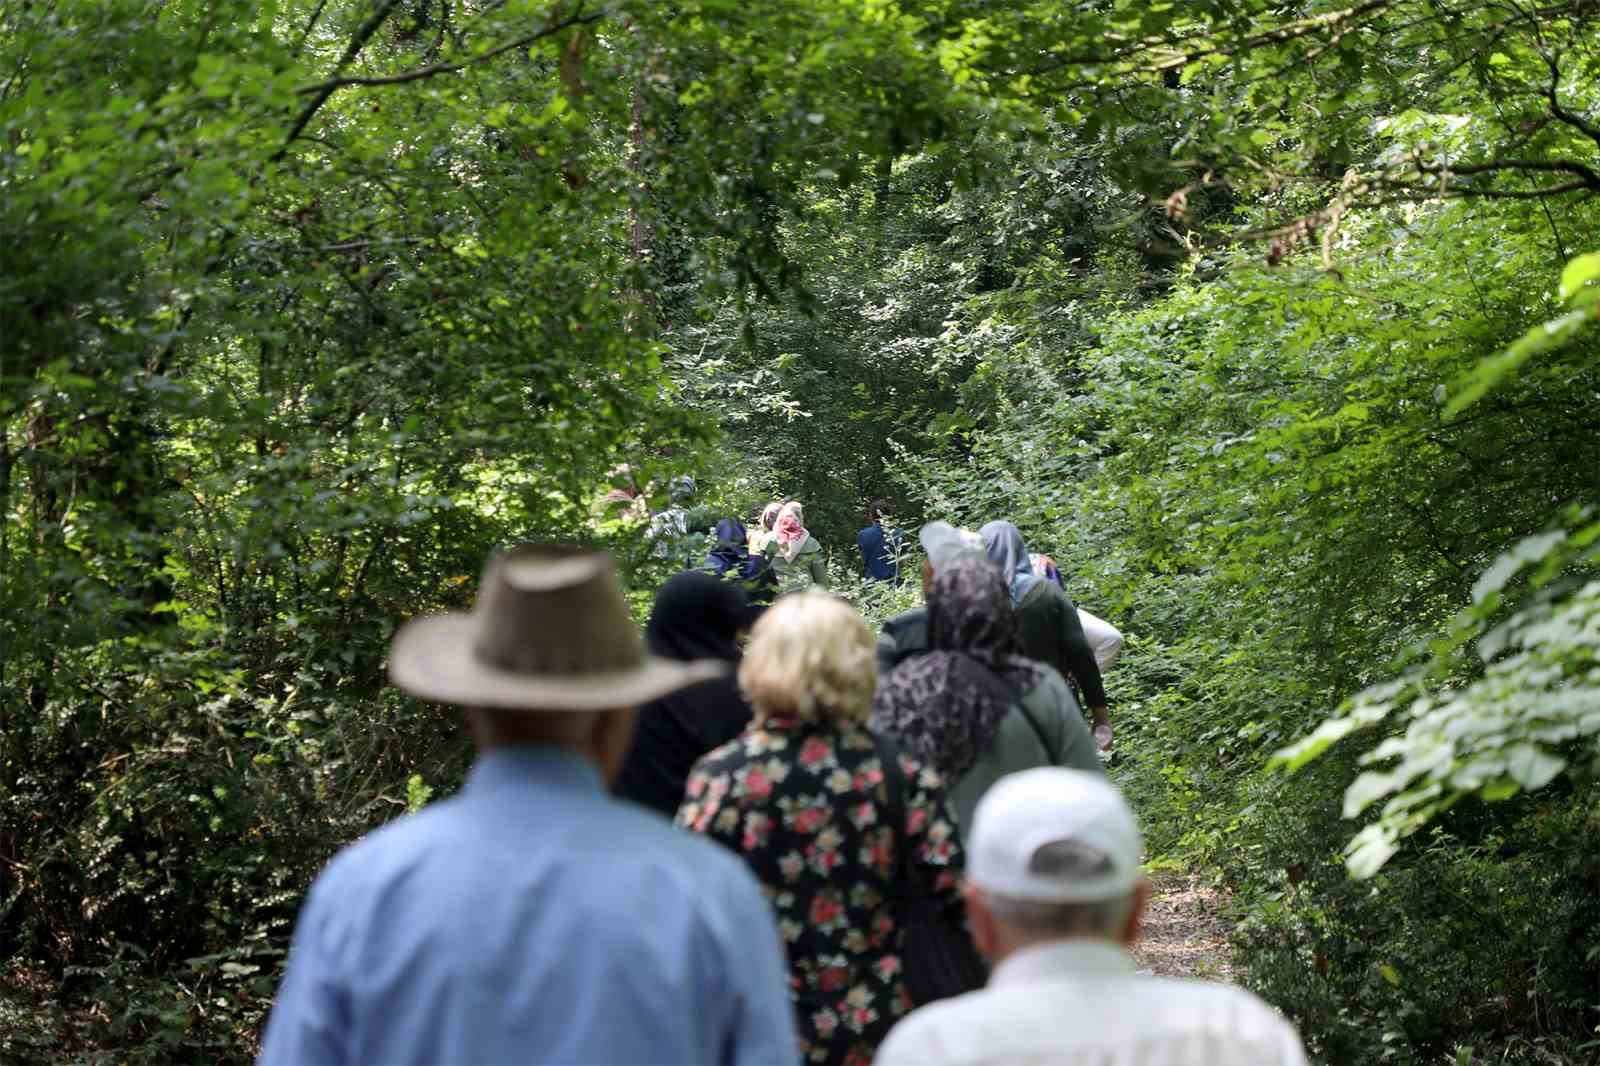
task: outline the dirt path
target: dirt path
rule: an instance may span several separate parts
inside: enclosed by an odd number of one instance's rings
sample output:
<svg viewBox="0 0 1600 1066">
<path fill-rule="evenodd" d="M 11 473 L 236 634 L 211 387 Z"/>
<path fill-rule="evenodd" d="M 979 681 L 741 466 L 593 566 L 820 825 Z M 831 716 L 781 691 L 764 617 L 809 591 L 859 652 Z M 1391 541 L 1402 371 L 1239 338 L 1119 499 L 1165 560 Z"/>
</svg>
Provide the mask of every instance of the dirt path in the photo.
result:
<svg viewBox="0 0 1600 1066">
<path fill-rule="evenodd" d="M 1139 942 L 1133 952 L 1141 972 L 1164 976 L 1193 977 L 1232 982 L 1236 979 L 1227 937 L 1229 923 L 1223 915 L 1226 894 L 1190 874 L 1169 872 L 1152 875 L 1154 890 Z"/>
</svg>

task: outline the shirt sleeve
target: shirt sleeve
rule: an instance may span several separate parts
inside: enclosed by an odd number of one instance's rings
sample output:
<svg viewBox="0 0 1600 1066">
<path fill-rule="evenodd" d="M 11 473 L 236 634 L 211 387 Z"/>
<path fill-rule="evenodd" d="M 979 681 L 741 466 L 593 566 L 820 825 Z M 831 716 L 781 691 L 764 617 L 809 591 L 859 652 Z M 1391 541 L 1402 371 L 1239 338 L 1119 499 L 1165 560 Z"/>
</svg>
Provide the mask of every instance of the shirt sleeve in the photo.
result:
<svg viewBox="0 0 1600 1066">
<path fill-rule="evenodd" d="M 1106 699 L 1101 673 L 1088 643 L 1075 604 L 1062 592 L 1057 601 L 1060 609 L 1063 661 L 1082 689 L 1087 703 L 1091 708 L 1105 707 Z"/>
<path fill-rule="evenodd" d="M 350 1061 L 347 1050 L 349 1008 L 347 994 L 334 963 L 328 942 L 329 911 L 326 886 L 319 881 L 308 895 L 297 922 L 286 969 L 268 1021 L 257 1066 L 342 1066 Z"/>
<path fill-rule="evenodd" d="M 819 554 L 809 564 L 810 573 L 814 584 L 820 588 L 827 589 L 830 585 L 826 565 Z"/>
<path fill-rule="evenodd" d="M 956 830 L 957 820 L 949 808 L 942 776 L 902 754 L 901 767 L 908 785 L 906 800 L 907 825 L 902 828 L 913 849 L 912 860 L 927 872 L 927 883 L 944 910 L 964 913 L 965 905 L 961 893 L 961 880 L 964 873 L 964 856 Z"/>
<path fill-rule="evenodd" d="M 751 880 L 739 879 L 724 894 L 731 935 L 723 946 L 722 976 L 737 975 L 727 998 L 732 1005 L 722 1063 L 726 1066 L 784 1066 L 798 1062 L 799 1053 L 793 1006 L 788 992 L 788 964 L 770 906 Z"/>
<path fill-rule="evenodd" d="M 715 834 L 714 821 L 720 809 L 720 804 L 710 786 L 715 773 L 697 764 L 686 781 L 684 797 L 674 819 L 675 825 L 712 838 Z"/>
<path fill-rule="evenodd" d="M 1112 665 L 1120 655 L 1125 641 L 1123 633 L 1110 623 L 1079 607 L 1077 611 L 1087 642 L 1102 673 Z"/>
</svg>

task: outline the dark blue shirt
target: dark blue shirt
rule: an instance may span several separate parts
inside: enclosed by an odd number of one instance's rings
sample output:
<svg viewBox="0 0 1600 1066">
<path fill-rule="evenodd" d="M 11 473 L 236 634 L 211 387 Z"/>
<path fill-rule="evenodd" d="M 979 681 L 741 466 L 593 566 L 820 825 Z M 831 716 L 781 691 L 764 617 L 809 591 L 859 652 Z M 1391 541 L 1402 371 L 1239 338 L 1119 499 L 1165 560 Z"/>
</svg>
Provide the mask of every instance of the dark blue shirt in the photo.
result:
<svg viewBox="0 0 1600 1066">
<path fill-rule="evenodd" d="M 896 557 L 897 537 L 886 534 L 881 524 L 875 523 L 858 532 L 857 543 L 863 557 L 866 575 L 870 580 L 891 581 L 898 579 L 898 561 Z"/>
</svg>

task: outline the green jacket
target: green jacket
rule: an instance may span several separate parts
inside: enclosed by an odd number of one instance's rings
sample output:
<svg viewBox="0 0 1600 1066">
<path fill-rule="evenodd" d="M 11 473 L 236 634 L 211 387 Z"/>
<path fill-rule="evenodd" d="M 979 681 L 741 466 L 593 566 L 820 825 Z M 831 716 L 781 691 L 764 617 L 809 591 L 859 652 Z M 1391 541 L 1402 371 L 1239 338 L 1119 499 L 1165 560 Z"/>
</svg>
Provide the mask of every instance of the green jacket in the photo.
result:
<svg viewBox="0 0 1600 1066">
<path fill-rule="evenodd" d="M 1088 729 L 1082 710 L 1062 676 L 1050 669 L 1042 681 L 1024 695 L 1005 718 L 991 746 L 963 776 L 948 789 L 948 798 L 964 835 L 981 796 L 1006 774 L 1042 766 L 1060 766 L 1104 774 L 1096 745 Z"/>
<path fill-rule="evenodd" d="M 948 797 L 962 827 L 969 824 L 979 799 L 998 779 L 1008 773 L 1047 764 L 1105 773 L 1082 711 L 1070 687 L 1056 670 L 1050 669 L 1043 680 L 1023 696 L 1004 720 L 992 746 L 966 774 L 949 788 Z M 901 662 L 928 651 L 927 610 L 921 606 L 896 615 L 885 621 L 877 645 L 879 684 Z M 1053 606 L 1042 606 L 1041 611 L 1052 611 Z"/>
<path fill-rule="evenodd" d="M 769 561 L 778 580 L 780 593 L 787 593 L 802 590 L 813 585 L 826 589 L 830 585 L 820 543 L 810 534 L 792 560 L 786 559 L 775 537 L 765 546 L 764 555 Z"/>
</svg>

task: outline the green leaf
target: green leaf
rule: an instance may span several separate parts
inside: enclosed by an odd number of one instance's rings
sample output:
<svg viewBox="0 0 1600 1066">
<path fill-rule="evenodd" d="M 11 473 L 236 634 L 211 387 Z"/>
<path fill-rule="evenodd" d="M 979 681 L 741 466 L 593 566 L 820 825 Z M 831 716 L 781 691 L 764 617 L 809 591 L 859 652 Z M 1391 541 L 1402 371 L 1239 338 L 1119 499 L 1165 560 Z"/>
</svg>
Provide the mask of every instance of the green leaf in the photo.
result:
<svg viewBox="0 0 1600 1066">
<path fill-rule="evenodd" d="M 1507 766 L 1510 776 L 1524 789 L 1531 791 L 1544 787 L 1567 766 L 1566 760 L 1549 754 L 1529 743 L 1512 748 L 1507 757 Z"/>
<path fill-rule="evenodd" d="M 1531 329 L 1520 339 L 1502 353 L 1485 360 L 1457 382 L 1457 393 L 1443 411 L 1443 418 L 1452 418 L 1474 404 L 1530 358 L 1560 346 L 1571 340 L 1592 316 L 1586 309 L 1579 309 L 1565 314 Z"/>
<path fill-rule="evenodd" d="M 1491 595 L 1503 589 L 1508 581 L 1527 566 L 1541 561 L 1567 539 L 1566 531 L 1555 531 L 1526 538 L 1518 543 L 1513 549 L 1498 556 L 1488 569 L 1478 578 L 1472 589 L 1472 597 L 1475 603 L 1482 603 Z"/>
<path fill-rule="evenodd" d="M 1346 850 L 1346 867 L 1351 876 L 1360 881 L 1374 876 L 1399 848 L 1392 832 L 1380 823 L 1365 828 L 1353 838 Z"/>
<path fill-rule="evenodd" d="M 1568 263 L 1561 274 L 1559 286 L 1559 296 L 1564 302 L 1569 301 L 1584 287 L 1600 279 L 1600 252 L 1591 252 L 1576 257 Z"/>
</svg>

